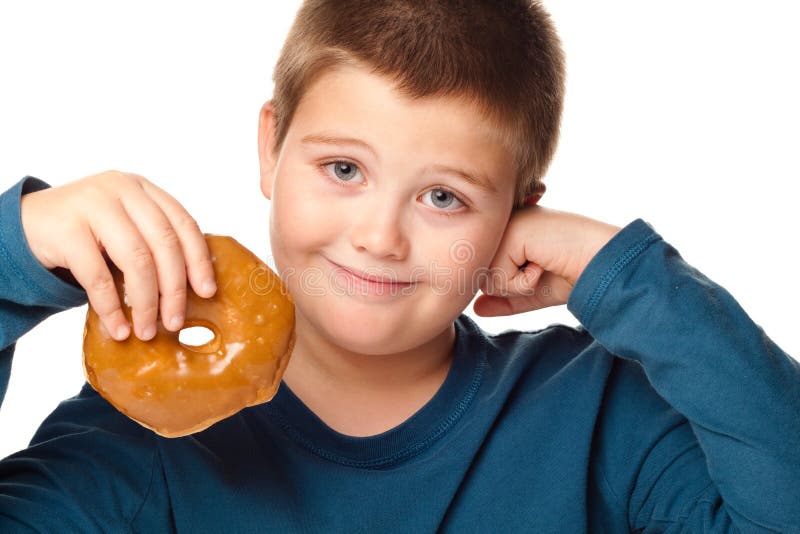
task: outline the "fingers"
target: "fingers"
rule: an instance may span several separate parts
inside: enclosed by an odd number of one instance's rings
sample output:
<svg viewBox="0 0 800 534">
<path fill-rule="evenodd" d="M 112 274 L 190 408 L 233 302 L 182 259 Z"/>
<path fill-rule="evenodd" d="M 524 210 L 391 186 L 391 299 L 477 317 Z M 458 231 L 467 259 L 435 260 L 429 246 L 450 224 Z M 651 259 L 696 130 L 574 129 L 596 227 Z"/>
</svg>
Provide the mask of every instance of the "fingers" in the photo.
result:
<svg viewBox="0 0 800 534">
<path fill-rule="evenodd" d="M 511 315 L 564 304 L 568 301 L 572 286 L 566 280 L 550 272 L 541 272 L 539 267 L 538 273 L 535 278 L 530 289 L 526 289 L 525 292 L 508 292 L 505 296 L 495 295 L 484 293 L 477 298 L 473 306 L 475 313 L 481 316 L 492 316 Z"/>
<path fill-rule="evenodd" d="M 69 249 L 74 252 L 65 258 L 68 267 L 75 278 L 86 290 L 88 299 L 100 318 L 101 322 L 108 332 L 117 340 L 125 339 L 130 332 L 130 326 L 122 309 L 112 275 L 100 251 L 95 237 L 87 227 L 72 233 L 72 245 Z"/>
<path fill-rule="evenodd" d="M 478 297 L 473 307 L 475 313 L 481 316 L 496 316 L 517 314 L 543 307 L 536 290 L 543 271 L 538 265 L 529 262 L 523 269 L 519 269 L 510 259 L 506 262 L 501 260 L 490 270 L 491 276 L 485 279 L 487 283 L 480 283 L 484 294 Z M 514 274 L 509 275 L 509 270 Z"/>
<path fill-rule="evenodd" d="M 522 297 L 513 299 L 502 297 L 484 295 L 480 295 L 476 300 L 473 306 L 473 309 L 477 315 L 486 317 L 512 315 L 533 309 L 533 307 L 529 308 L 526 303 L 520 302 L 524 299 Z"/>
<path fill-rule="evenodd" d="M 179 236 L 189 280 L 195 292 L 199 295 L 205 297 L 212 297 L 216 290 L 215 275 L 211 255 L 204 237 L 196 221 L 176 199 L 151 182 L 142 179 L 142 186 L 147 193 L 159 206 L 170 221 Z"/>
<path fill-rule="evenodd" d="M 156 334 L 156 322 L 158 311 L 159 292 L 155 261 L 148 244 L 122 205 L 111 201 L 104 209 L 90 215 L 90 223 L 98 240 L 104 247 L 110 259 L 123 272 L 125 289 L 130 307 L 136 336 L 143 340 L 151 339 Z"/>
<path fill-rule="evenodd" d="M 212 297 L 216 290 L 213 263 L 205 239 L 196 222 L 174 198 L 141 176 L 113 170 L 90 176 L 54 190 L 53 194 L 58 201 L 43 204 L 39 217 L 45 219 L 45 214 L 60 225 L 57 232 L 49 232 L 44 249 L 50 251 L 56 266 L 68 268 L 85 290 L 105 329 L 114 337 L 121 340 L 129 336 L 131 326 L 139 338 L 146 341 L 156 335 L 159 312 L 167 330 L 178 331 L 183 327 L 187 301 L 187 275 L 198 296 Z M 112 261 L 123 274 L 127 302 L 121 302 L 111 269 Z M 125 304 L 131 308 L 132 325 L 127 324 Z"/>
<path fill-rule="evenodd" d="M 166 215 L 137 182 L 131 187 L 127 188 L 119 197 L 125 211 L 139 231 L 146 244 L 145 250 L 137 250 L 138 257 L 134 268 L 144 276 L 150 276 L 151 271 L 150 266 L 154 267 L 156 286 L 154 295 L 150 293 L 151 285 L 147 283 L 147 293 L 143 295 L 144 299 L 141 318 L 146 338 L 151 339 L 150 333 L 155 334 L 156 321 L 159 308 L 163 324 L 168 330 L 177 331 L 182 326 L 186 308 L 186 268 L 179 235 Z M 149 308 L 155 303 L 156 316 Z"/>
<path fill-rule="evenodd" d="M 532 295 L 543 271 L 541 267 L 529 261 L 522 270 L 512 258 L 503 255 L 496 257 L 486 276 L 482 276 L 480 280 L 480 288 L 488 295 L 507 297 L 515 296 Z"/>
<path fill-rule="evenodd" d="M 497 251 L 489 267 L 488 277 L 481 275 L 480 288 L 489 295 L 505 296 L 526 294 L 530 294 L 531 283 L 535 283 L 535 278 L 544 270 L 533 262 L 528 262 L 525 247 L 525 241 L 522 236 L 518 236 L 517 225 L 509 223 L 498 245 Z M 524 265 L 524 269 L 519 268 Z"/>
<path fill-rule="evenodd" d="M 157 278 L 157 287 L 161 294 L 160 307 L 162 321 L 167 329 L 177 331 L 182 328 L 185 317 L 187 294 L 187 275 L 197 295 L 212 297 L 216 290 L 215 277 L 210 253 L 205 238 L 196 222 L 176 199 L 140 175 L 128 174 L 134 181 L 121 197 L 125 211 L 139 229 L 151 252 Z M 144 312 L 143 321 L 150 321 L 151 312 Z M 145 332 L 146 339 L 150 339 L 152 330 Z M 144 306 L 148 306 L 152 303 L 148 297 Z M 149 322 L 143 328 L 150 328 Z"/>
</svg>

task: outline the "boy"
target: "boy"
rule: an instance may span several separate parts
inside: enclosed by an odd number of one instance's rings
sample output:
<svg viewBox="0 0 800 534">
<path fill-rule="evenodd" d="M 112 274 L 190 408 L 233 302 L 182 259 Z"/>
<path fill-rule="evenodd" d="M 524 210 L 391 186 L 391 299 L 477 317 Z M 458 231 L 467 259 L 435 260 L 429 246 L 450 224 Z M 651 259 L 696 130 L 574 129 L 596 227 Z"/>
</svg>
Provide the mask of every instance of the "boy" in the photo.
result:
<svg viewBox="0 0 800 534">
<path fill-rule="evenodd" d="M 277 64 L 275 97 L 262 108 L 258 129 L 262 192 L 272 201 L 270 234 L 275 263 L 296 299 L 298 340 L 280 390 L 272 402 L 247 409 L 195 435 L 170 440 L 159 437 L 122 416 L 88 386 L 49 415 L 27 449 L 0 461 L 0 525 L 7 531 L 114 531 L 467 532 L 704 531 L 791 532 L 799 529 L 800 368 L 755 325 L 727 292 L 691 267 L 641 218 L 622 228 L 535 205 L 556 140 L 563 92 L 563 61 L 555 32 L 540 5 L 523 2 L 328 2 L 305 2 Z M 158 313 L 165 329 L 179 330 L 185 276 L 200 296 L 210 296 L 202 282 L 212 275 L 199 229 L 175 200 L 142 177 L 109 171 L 56 189 L 28 176 L 0 198 L 0 361 L 9 371 L 15 339 L 52 313 L 92 300 L 111 333 L 124 326 L 113 289 L 103 284 L 104 254 L 124 269 L 134 312 L 134 336 L 153 338 Z M 499 316 L 564 303 L 584 326 L 486 335 L 462 312 L 481 287 L 476 313 Z"/>
</svg>

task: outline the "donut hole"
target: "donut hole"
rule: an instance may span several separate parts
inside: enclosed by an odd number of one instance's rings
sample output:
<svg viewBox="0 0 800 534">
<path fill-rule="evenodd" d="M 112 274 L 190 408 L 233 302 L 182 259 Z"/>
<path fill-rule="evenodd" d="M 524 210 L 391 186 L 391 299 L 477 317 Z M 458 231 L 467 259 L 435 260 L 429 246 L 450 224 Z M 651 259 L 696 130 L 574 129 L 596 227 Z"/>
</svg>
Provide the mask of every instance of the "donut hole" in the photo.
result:
<svg viewBox="0 0 800 534">
<path fill-rule="evenodd" d="M 197 348 L 207 344 L 214 339 L 215 335 L 211 329 L 201 326 L 193 326 L 180 330 L 178 338 L 183 345 L 194 348 Z"/>
</svg>

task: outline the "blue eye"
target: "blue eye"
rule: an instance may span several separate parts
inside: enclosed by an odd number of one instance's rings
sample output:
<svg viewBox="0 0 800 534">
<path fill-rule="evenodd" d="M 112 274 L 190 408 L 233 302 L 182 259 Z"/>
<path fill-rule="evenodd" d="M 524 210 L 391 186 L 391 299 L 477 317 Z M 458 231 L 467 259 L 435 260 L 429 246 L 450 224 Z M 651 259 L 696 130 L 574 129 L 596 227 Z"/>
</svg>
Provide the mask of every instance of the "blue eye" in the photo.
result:
<svg viewBox="0 0 800 534">
<path fill-rule="evenodd" d="M 460 205 L 464 205 L 456 195 L 447 189 L 439 188 L 434 188 L 424 194 L 423 198 L 431 192 L 431 197 L 434 207 L 445 209 L 447 211 L 455 211 Z M 454 202 L 458 204 L 454 208 L 446 209 L 452 206 Z"/>
<path fill-rule="evenodd" d="M 347 182 L 353 181 L 353 177 L 358 173 L 358 167 L 354 164 L 347 161 L 339 160 L 341 161 L 336 161 L 323 165 L 324 169 L 333 165 L 333 175 L 336 176 L 337 180 Z"/>
<path fill-rule="evenodd" d="M 432 200 L 432 207 L 437 208 L 441 214 L 449 216 L 458 210 L 459 207 L 467 205 L 456 194 L 449 190 L 441 187 L 436 187 L 423 194 L 423 198 L 430 195 Z M 346 182 L 362 183 L 353 179 L 360 174 L 360 170 L 356 164 L 345 160 L 337 160 L 319 166 L 326 170 L 326 174 L 338 185 L 342 187 L 347 187 Z M 327 168 L 332 167 L 332 172 Z"/>
</svg>

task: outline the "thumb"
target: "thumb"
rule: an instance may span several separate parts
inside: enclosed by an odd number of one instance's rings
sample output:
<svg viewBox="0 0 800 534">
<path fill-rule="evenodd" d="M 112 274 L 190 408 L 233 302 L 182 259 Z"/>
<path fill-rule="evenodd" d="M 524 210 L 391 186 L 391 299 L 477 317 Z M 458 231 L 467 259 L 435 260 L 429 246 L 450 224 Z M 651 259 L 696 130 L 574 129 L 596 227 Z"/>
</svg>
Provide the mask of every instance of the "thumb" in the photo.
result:
<svg viewBox="0 0 800 534">
<path fill-rule="evenodd" d="M 535 289 L 545 269 L 532 262 L 528 262 L 521 268 L 513 267 L 513 274 L 508 281 L 504 280 L 508 275 L 509 269 L 503 270 L 499 269 L 494 273 L 500 275 L 495 279 L 480 278 L 479 288 L 487 295 L 501 297 L 510 297 L 529 296 L 535 294 Z"/>
</svg>

